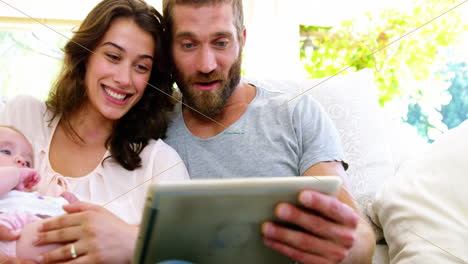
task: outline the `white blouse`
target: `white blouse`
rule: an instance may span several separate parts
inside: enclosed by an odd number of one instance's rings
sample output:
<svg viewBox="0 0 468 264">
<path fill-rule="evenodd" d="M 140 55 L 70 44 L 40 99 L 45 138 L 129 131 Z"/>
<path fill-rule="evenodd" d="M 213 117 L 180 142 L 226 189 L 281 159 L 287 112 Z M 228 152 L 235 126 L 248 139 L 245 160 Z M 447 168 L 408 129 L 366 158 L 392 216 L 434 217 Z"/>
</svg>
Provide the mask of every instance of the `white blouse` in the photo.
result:
<svg viewBox="0 0 468 264">
<path fill-rule="evenodd" d="M 32 144 L 34 152 L 34 164 L 41 177 L 37 190 L 43 195 L 57 196 L 66 191 L 73 193 L 79 200 L 103 206 L 130 224 L 138 224 L 141 219 L 147 189 L 152 182 L 165 179 L 178 180 L 190 179 L 185 166 L 176 151 L 159 139 L 151 140 L 141 153 L 141 167 L 129 172 L 112 159 L 102 162 L 92 171 L 83 177 L 73 178 L 62 175 L 54 171 L 49 160 L 49 151 L 51 140 L 58 123 L 58 118 L 49 124 L 51 115 L 46 109 L 45 103 L 29 96 L 18 96 L 8 101 L 0 114 L 0 125 L 10 125 L 22 131 Z M 102 158 L 109 156 L 109 151 Z"/>
</svg>

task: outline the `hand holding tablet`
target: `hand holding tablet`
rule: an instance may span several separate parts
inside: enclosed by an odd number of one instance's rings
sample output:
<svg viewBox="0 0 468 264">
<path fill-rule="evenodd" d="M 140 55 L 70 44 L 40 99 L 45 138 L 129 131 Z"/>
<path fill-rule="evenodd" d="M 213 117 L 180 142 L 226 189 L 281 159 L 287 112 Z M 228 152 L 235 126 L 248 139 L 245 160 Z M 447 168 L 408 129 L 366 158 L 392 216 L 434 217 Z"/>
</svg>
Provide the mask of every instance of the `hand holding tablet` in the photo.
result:
<svg viewBox="0 0 468 264">
<path fill-rule="evenodd" d="M 262 233 L 265 245 L 274 250 L 301 263 L 307 264 L 324 263 L 342 263 L 349 255 L 350 249 L 355 245 L 356 239 L 356 230 L 361 219 L 353 207 L 344 202 L 348 198 L 346 194 L 341 193 L 340 198 L 327 195 L 311 190 L 305 190 L 300 192 L 299 196 L 300 206 L 287 203 L 281 203 L 275 207 L 275 216 L 284 223 L 288 223 L 287 226 L 269 221 L 262 224 Z M 362 257 L 368 260 L 358 263 L 370 263 L 371 254 Z M 367 235 L 372 236 L 369 232 Z M 352 263 L 356 263 L 353 259 Z"/>
<path fill-rule="evenodd" d="M 331 195 L 337 195 L 341 185 L 341 178 L 333 176 L 323 176 L 319 177 L 286 177 L 195 180 L 181 182 L 160 182 L 153 185 L 149 191 L 134 260 L 135 263 L 149 263 L 153 264 L 159 261 L 178 259 L 202 264 L 219 263 L 291 263 L 288 258 L 265 246 L 262 240 L 262 235 L 260 231 L 261 224 L 267 221 L 272 221 L 282 224 L 274 215 L 274 209 L 277 204 L 284 202 L 298 205 L 297 197 L 300 190 L 310 189 Z"/>
</svg>

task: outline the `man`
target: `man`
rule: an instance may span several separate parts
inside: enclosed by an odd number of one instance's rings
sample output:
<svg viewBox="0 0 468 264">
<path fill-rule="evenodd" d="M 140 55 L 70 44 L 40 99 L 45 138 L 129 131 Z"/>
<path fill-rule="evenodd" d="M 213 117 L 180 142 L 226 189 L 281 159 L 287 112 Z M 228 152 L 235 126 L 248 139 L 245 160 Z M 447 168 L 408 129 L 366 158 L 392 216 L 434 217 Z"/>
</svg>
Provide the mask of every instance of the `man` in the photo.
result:
<svg viewBox="0 0 468 264">
<path fill-rule="evenodd" d="M 186 164 L 192 178 L 307 175 L 311 176 L 330 175 L 346 176 L 342 152 L 337 134 L 330 119 L 309 95 L 291 100 L 292 96 L 263 89 L 240 81 L 241 56 L 246 37 L 241 0 L 163 0 L 163 11 L 170 36 L 175 79 L 183 95 L 185 106 L 179 106 L 168 132 L 166 142 L 176 149 Z M 279 219 L 299 226 L 309 232 L 302 232 L 267 222 L 261 228 L 265 245 L 301 263 L 371 263 L 375 240 L 369 225 L 361 217 L 349 193 L 343 188 L 336 199 L 310 190 L 299 193 L 299 202 L 308 210 L 300 209 L 290 204 L 282 203 L 276 207 L 275 214 Z"/>
</svg>

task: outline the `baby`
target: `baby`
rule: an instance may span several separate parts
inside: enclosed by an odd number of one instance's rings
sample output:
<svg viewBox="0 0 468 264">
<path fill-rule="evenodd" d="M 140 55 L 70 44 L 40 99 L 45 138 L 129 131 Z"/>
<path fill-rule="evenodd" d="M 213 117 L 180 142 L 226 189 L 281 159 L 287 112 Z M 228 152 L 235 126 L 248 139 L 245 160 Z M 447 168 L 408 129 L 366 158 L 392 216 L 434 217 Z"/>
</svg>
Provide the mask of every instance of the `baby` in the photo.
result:
<svg viewBox="0 0 468 264">
<path fill-rule="evenodd" d="M 64 194 L 63 197 L 47 197 L 39 195 L 37 192 L 33 192 L 35 186 L 41 178 L 33 168 L 33 151 L 31 145 L 24 135 L 13 127 L 0 126 L 0 225 L 3 225 L 15 231 L 21 231 L 20 238 L 16 241 L 0 241 L 0 255 L 5 255 L 22 259 L 34 259 L 41 253 L 58 247 L 58 245 L 33 246 L 33 240 L 36 236 L 37 232 L 37 228 L 43 218 L 64 214 L 65 212 L 61 206 L 77 200 L 71 193 Z"/>
</svg>

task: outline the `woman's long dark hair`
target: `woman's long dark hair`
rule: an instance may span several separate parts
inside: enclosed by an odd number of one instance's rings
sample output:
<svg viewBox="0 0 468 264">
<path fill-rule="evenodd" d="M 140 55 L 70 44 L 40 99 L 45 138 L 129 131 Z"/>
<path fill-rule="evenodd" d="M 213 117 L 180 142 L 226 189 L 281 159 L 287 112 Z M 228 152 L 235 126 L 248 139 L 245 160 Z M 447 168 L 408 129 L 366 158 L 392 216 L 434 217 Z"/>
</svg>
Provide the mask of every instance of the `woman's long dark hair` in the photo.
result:
<svg viewBox="0 0 468 264">
<path fill-rule="evenodd" d="M 115 122 L 113 130 L 106 142 L 106 146 L 110 151 L 111 157 L 127 170 L 133 170 L 141 166 L 140 154 L 150 139 L 164 138 L 168 123 L 166 114 L 172 107 L 168 96 L 171 92 L 171 81 L 169 71 L 169 66 L 163 34 L 162 17 L 155 9 L 141 0 L 103 0 L 87 16 L 79 28 L 65 46 L 64 51 L 65 55 L 61 73 L 52 89 L 46 102 L 47 108 L 52 114 L 51 122 L 56 118 L 60 118 L 65 130 L 72 137 L 81 139 L 73 128 L 70 122 L 71 117 L 79 111 L 88 101 L 85 85 L 86 63 L 89 57 L 100 42 L 114 19 L 123 17 L 132 19 L 140 28 L 152 35 L 155 42 L 154 61 L 149 83 L 159 89 L 159 91 L 148 85 L 140 101 L 126 114 L 120 119 Z"/>
</svg>

